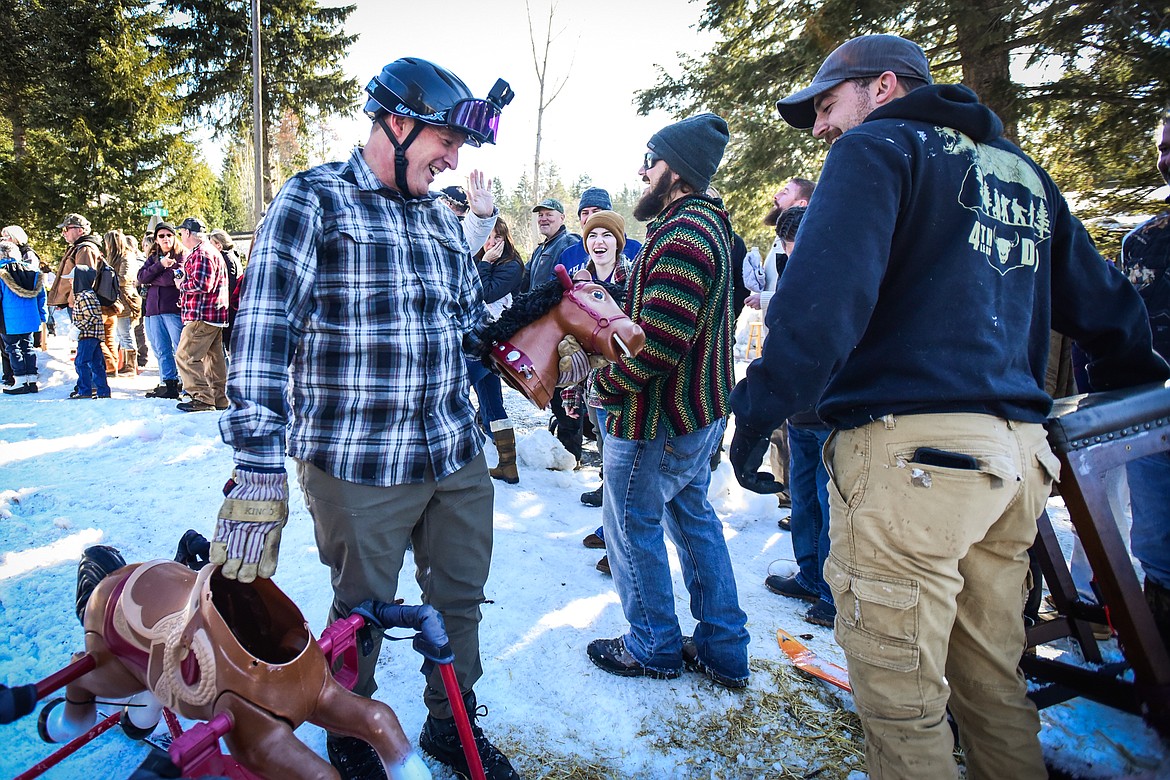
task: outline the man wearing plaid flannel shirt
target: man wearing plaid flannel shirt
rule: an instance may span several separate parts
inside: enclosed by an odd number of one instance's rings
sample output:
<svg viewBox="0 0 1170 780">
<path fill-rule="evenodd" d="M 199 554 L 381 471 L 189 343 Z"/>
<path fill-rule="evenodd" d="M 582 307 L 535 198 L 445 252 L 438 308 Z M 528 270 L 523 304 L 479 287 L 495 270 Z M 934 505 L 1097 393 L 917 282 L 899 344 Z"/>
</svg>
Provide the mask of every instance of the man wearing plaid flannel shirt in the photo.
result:
<svg viewBox="0 0 1170 780">
<path fill-rule="evenodd" d="M 228 321 L 228 296 L 226 266 L 221 255 L 207 239 L 206 228 L 198 218 L 188 217 L 180 225 L 176 234 L 186 250 L 181 269 L 174 274 L 181 297 L 182 334 L 174 356 L 185 389 L 191 396 L 191 400 L 178 403 L 177 408 L 185 413 L 229 408 L 225 390 L 227 371 L 223 340 Z"/>
<path fill-rule="evenodd" d="M 486 100 L 477 100 L 453 73 L 412 57 L 391 62 L 368 86 L 367 112 L 374 122 L 368 143 L 343 162 L 325 164 L 292 177 L 272 202 L 251 252 L 239 313 L 235 321 L 228 393 L 233 405 L 220 424 L 223 439 L 235 449 L 236 469 L 213 542 L 212 557 L 226 576 L 246 581 L 274 573 L 280 530 L 287 516 L 286 455 L 292 459 L 313 521 L 320 560 L 329 566 L 334 598 L 329 621 L 343 618 L 367 598 L 393 603 L 405 552 L 411 544 L 424 601 L 441 612 L 455 657 L 455 670 L 469 714 L 476 715 L 474 684 L 482 674 L 478 629 L 492 549 L 493 490 L 469 398 L 463 346 L 487 322 L 480 281 L 458 218 L 429 189 L 436 174 L 457 167 L 460 146 L 494 141 L 499 113 L 511 94 L 501 80 Z M 423 699 L 429 711 L 419 745 L 440 761 L 468 774 L 438 667 L 429 673 Z M 328 756 L 343 777 L 385 777 L 371 746 L 352 735 L 329 734 Z M 474 724 L 475 743 L 489 778 L 518 778 L 509 763 Z M 374 675 L 380 638 L 373 653 L 361 659 L 355 692 L 370 697 L 377 689 Z"/>
</svg>

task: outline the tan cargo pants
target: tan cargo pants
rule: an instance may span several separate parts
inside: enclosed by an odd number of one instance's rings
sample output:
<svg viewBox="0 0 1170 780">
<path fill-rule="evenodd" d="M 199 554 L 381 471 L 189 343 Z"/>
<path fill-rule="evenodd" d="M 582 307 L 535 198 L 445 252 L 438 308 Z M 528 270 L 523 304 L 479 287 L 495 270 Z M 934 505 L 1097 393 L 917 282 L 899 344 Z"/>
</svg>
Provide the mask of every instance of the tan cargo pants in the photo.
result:
<svg viewBox="0 0 1170 780">
<path fill-rule="evenodd" d="M 838 431 L 825 446 L 831 511 L 830 554 L 823 570 L 837 604 L 836 639 L 845 652 L 857 706 L 865 732 L 868 773 L 876 780 L 957 778 L 952 733 L 945 718 L 948 705 L 957 722 L 970 779 L 1024 780 L 1047 777 L 1038 740 L 1039 720 L 1017 665 L 1026 644 L 1022 616 L 1029 549 L 1059 465 L 1047 444 L 1042 425 L 1017 423 L 981 414 L 932 414 L 884 418 L 857 429 Z M 920 446 L 974 457 L 974 469 L 926 465 L 915 458 Z"/>
</svg>

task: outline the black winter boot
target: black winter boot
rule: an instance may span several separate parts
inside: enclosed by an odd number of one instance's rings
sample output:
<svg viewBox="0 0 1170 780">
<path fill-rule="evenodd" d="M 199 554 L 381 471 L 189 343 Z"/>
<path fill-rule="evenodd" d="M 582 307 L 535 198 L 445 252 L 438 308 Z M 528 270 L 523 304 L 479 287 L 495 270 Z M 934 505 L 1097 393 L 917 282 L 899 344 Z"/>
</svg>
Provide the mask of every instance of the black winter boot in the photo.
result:
<svg viewBox="0 0 1170 780">
<path fill-rule="evenodd" d="M 193 529 L 188 529 L 181 538 L 176 551 L 175 561 L 184 565 L 193 570 L 198 571 L 209 563 L 209 557 L 210 543 L 205 537 Z"/>
<path fill-rule="evenodd" d="M 146 397 L 169 399 L 176 400 L 180 398 L 181 388 L 180 380 L 175 379 L 171 380 L 165 380 L 152 390 L 146 392 Z"/>
<path fill-rule="evenodd" d="M 437 719 L 428 714 L 418 741 L 419 747 L 465 780 L 472 776 L 462 747 L 454 718 Z M 520 776 L 514 769 L 506 757 L 486 737 L 475 721 L 479 714 L 476 710 L 475 697 L 473 691 L 464 696 L 476 748 L 487 780 L 519 780 Z"/>
<path fill-rule="evenodd" d="M 386 780 L 387 776 L 382 763 L 373 747 L 363 740 L 353 737 L 330 734 L 327 738 L 327 752 L 330 763 L 338 772 L 342 780 Z"/>
</svg>

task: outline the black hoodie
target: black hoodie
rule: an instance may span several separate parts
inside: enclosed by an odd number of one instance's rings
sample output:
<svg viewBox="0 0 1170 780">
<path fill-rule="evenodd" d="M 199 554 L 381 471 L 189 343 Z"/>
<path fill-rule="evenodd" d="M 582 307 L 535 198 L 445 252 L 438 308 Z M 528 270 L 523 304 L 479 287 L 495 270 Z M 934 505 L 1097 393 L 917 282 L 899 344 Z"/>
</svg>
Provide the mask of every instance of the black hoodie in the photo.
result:
<svg viewBox="0 0 1170 780">
<path fill-rule="evenodd" d="M 1050 327 L 1074 338 L 1092 357 L 1089 369 L 1095 387 L 1102 390 L 1165 379 L 1170 370 L 1153 351 L 1145 311 L 1137 294 L 1122 275 L 1102 260 L 1049 176 L 1015 146 L 1001 137 L 1002 123 L 969 89 L 954 84 L 923 87 L 872 112 L 863 123 L 843 134 L 831 148 L 790 259 L 768 311 L 769 339 L 731 399 L 739 426 L 766 433 L 790 415 L 816 404 L 820 418 L 837 428 L 853 428 L 888 414 L 974 412 L 1027 422 L 1043 422 L 1052 404 L 1044 389 Z"/>
</svg>

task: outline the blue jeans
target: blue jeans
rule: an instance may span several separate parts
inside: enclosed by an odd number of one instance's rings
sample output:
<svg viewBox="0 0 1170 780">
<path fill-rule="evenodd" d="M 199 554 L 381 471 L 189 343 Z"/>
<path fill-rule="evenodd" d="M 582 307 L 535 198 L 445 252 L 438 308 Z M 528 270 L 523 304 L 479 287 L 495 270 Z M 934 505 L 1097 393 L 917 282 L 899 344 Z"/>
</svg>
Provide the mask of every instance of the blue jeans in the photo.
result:
<svg viewBox="0 0 1170 780">
<path fill-rule="evenodd" d="M 132 350 L 136 349 L 136 345 L 133 335 L 133 326 L 134 320 L 129 317 L 120 317 L 117 319 L 116 334 L 117 346 L 121 349 Z"/>
<path fill-rule="evenodd" d="M 479 413 L 482 424 L 485 429 L 490 431 L 492 422 L 507 419 L 507 414 L 503 404 L 501 378 L 496 374 L 484 369 L 484 375 L 473 383 L 479 403 Z M 482 363 L 477 364 L 482 368 Z"/>
<path fill-rule="evenodd" d="M 12 372 L 15 377 L 24 377 L 31 376 L 35 381 L 37 372 L 37 362 L 32 343 L 32 333 L 22 334 L 4 334 L 2 338 L 4 347 L 10 361 Z"/>
<path fill-rule="evenodd" d="M 183 327 L 180 315 L 168 313 L 144 317 L 144 324 L 151 347 L 154 351 L 160 369 L 160 380 L 179 380 L 179 375 L 174 355 L 179 343 Z"/>
<path fill-rule="evenodd" d="M 1133 554 L 1140 562 L 1146 576 L 1164 588 L 1170 588 L 1170 451 L 1131 461 L 1126 466 L 1132 511 L 1131 546 Z"/>
<path fill-rule="evenodd" d="M 623 636 L 628 653 L 645 666 L 666 671 L 681 668 L 682 636 L 675 610 L 675 599 L 663 528 L 675 544 L 690 599 L 691 615 L 699 622 L 693 634 L 700 659 L 719 673 L 736 678 L 748 676 L 746 615 L 739 606 L 735 580 L 721 522 L 706 498 L 710 475 L 709 458 L 722 439 L 725 421 L 721 421 L 687 435 L 668 437 L 662 431 L 654 440 L 640 441 L 611 436 L 605 439 L 603 516 L 606 542 L 614 581 L 630 630 Z"/>
<path fill-rule="evenodd" d="M 791 540 L 799 570 L 796 576 L 798 584 L 832 604 L 832 594 L 823 576 L 824 565 L 829 553 L 828 475 L 822 459 L 822 449 L 831 432 L 831 428 L 794 426 L 790 421 L 788 428 L 790 455 L 789 491 L 791 499 Z"/>
<path fill-rule="evenodd" d="M 78 375 L 77 390 L 78 394 L 85 397 L 90 396 L 96 387 L 99 397 L 109 397 L 111 392 L 106 376 L 106 367 L 99 340 L 91 338 L 83 338 L 78 340 L 77 350 L 75 358 L 75 366 Z"/>
</svg>

